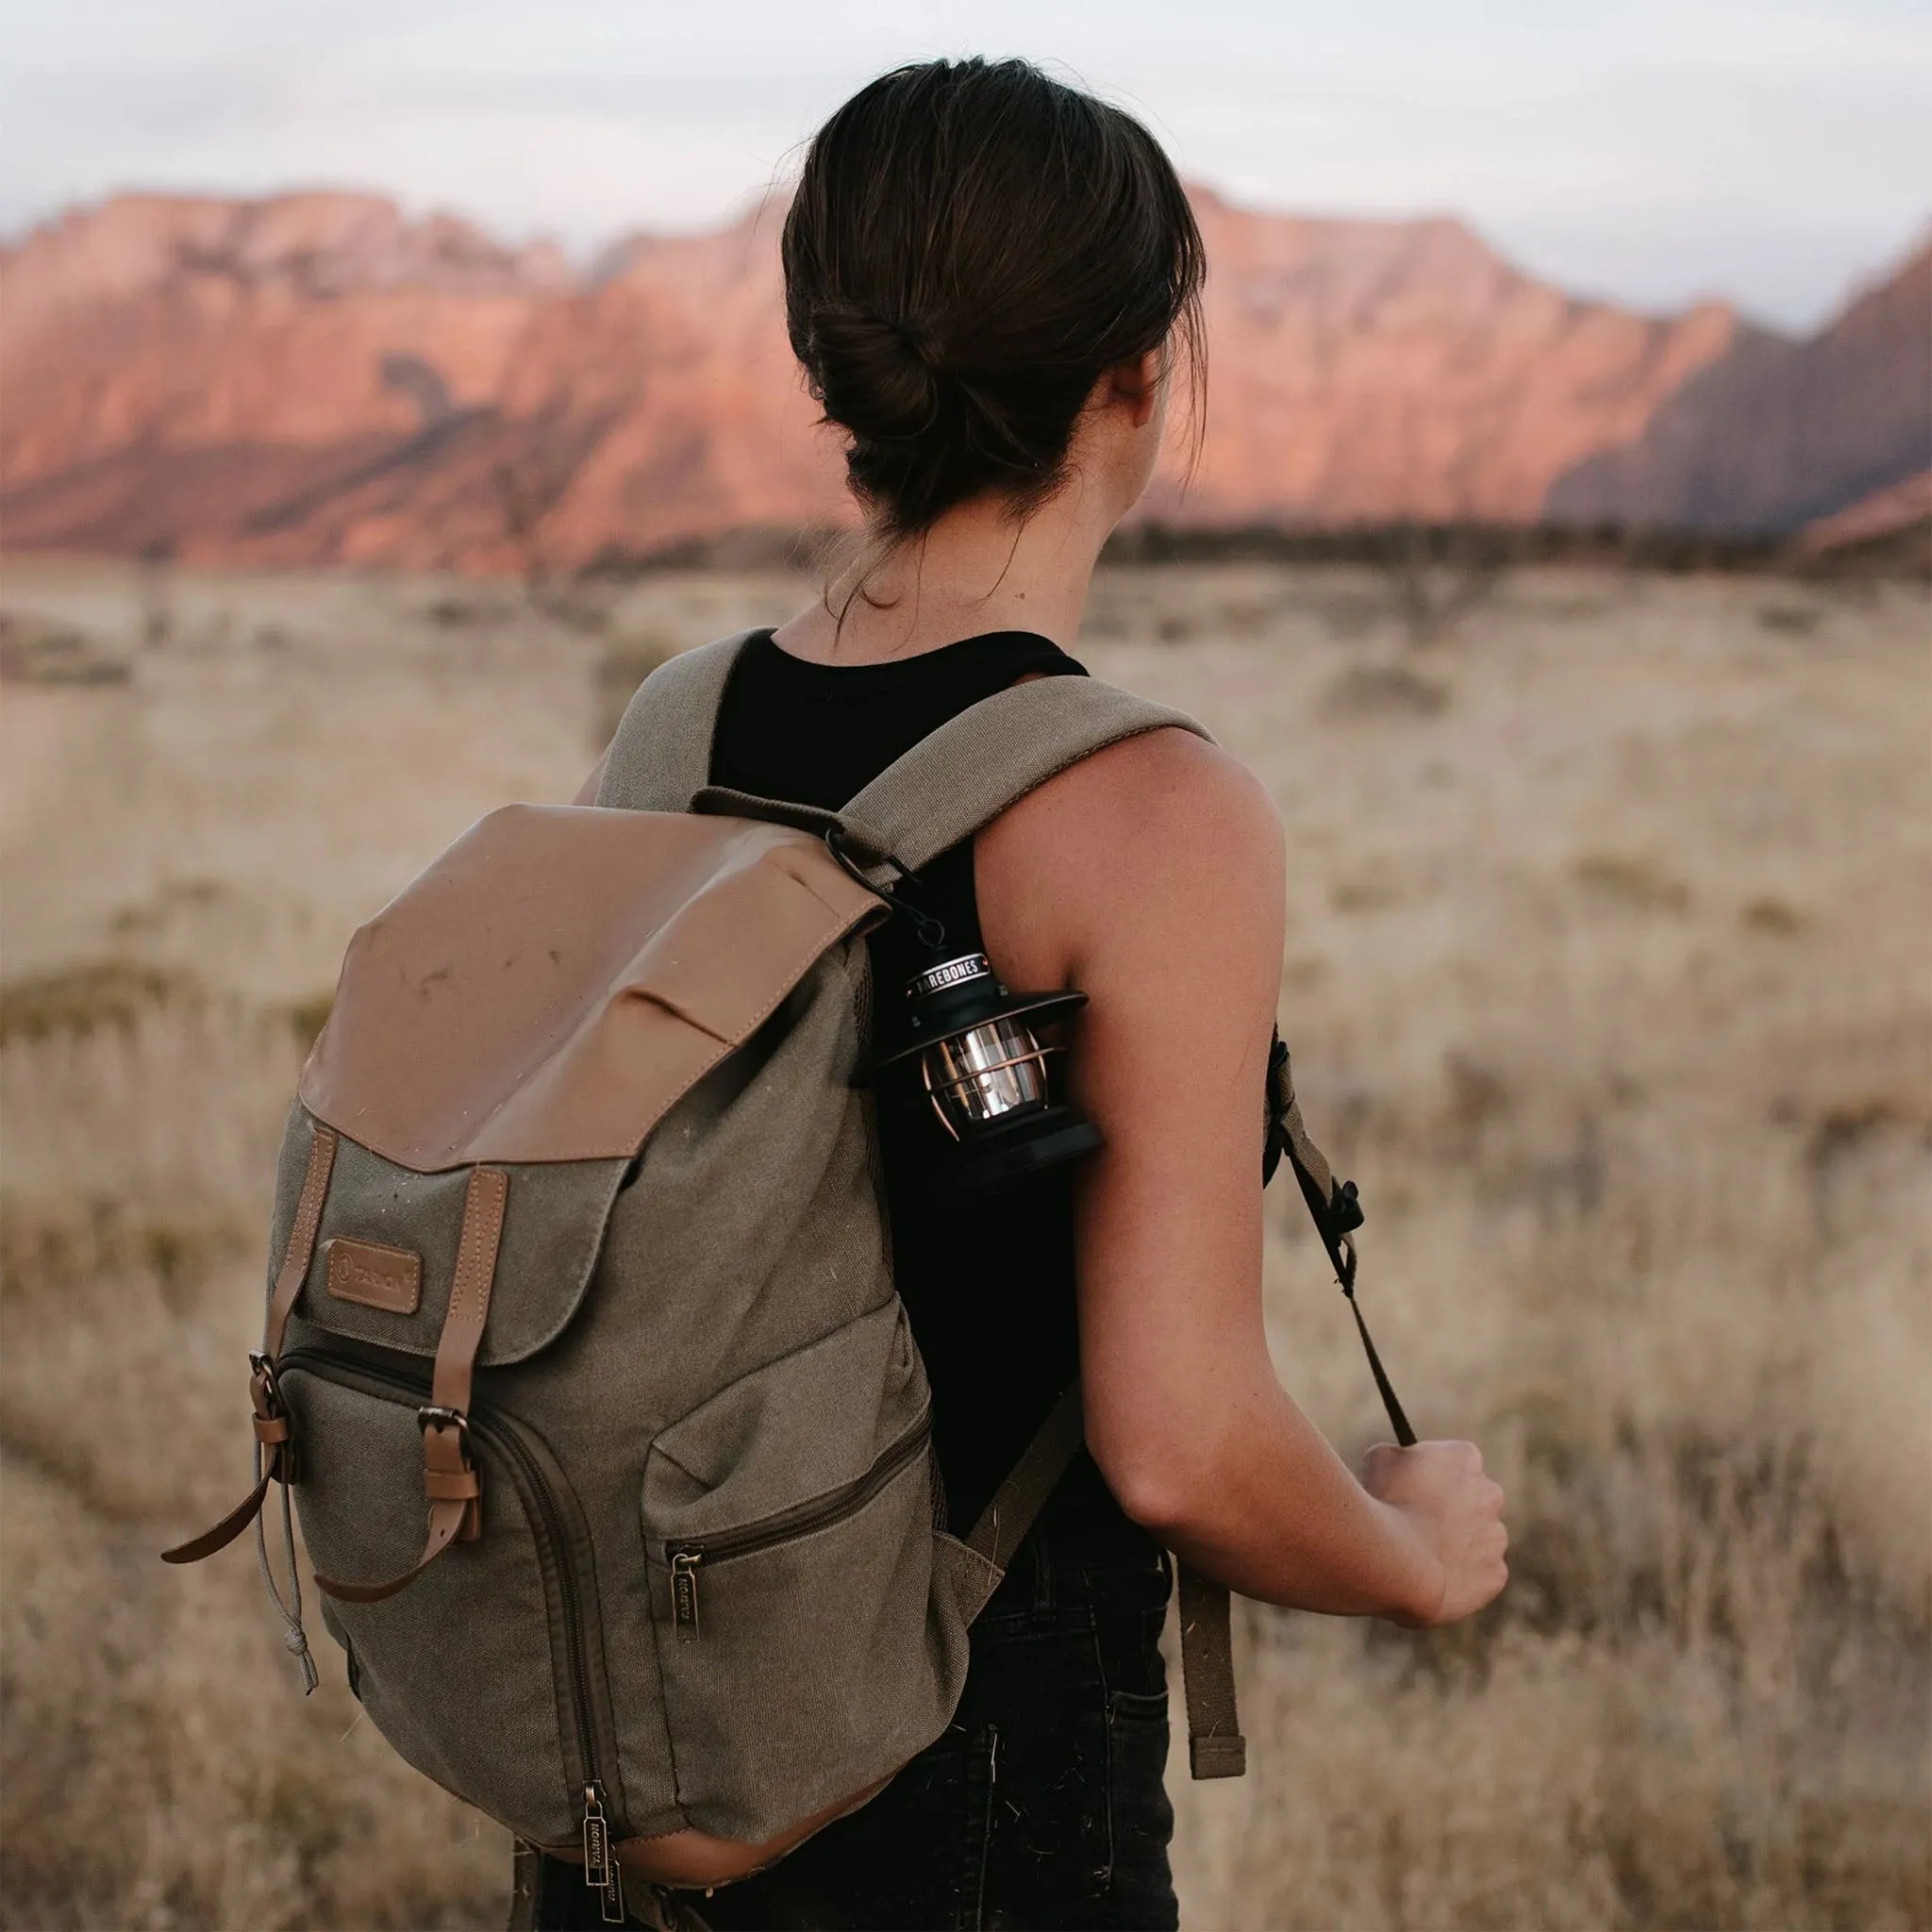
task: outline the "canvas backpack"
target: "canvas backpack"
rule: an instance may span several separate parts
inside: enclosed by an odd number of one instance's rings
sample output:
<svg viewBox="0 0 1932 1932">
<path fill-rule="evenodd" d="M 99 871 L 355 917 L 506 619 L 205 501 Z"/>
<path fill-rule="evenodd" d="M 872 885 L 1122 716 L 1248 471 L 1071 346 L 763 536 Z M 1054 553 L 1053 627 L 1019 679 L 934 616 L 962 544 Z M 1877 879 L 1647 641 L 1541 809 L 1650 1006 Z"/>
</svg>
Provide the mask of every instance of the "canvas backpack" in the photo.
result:
<svg viewBox="0 0 1932 1932">
<path fill-rule="evenodd" d="M 356 934 L 289 1120 L 278 1169 L 266 1332 L 250 1377 L 258 1481 L 239 1509 L 169 1559 L 204 1557 L 292 1498 L 352 1687 L 376 1726 L 409 1763 L 530 1843 L 576 1855 L 618 1918 L 620 1863 L 665 1877 L 648 1847 L 696 1843 L 710 1860 L 671 1875 L 725 1877 L 872 1790 L 944 1730 L 964 1683 L 970 1626 L 1082 1439 L 1077 1391 L 1069 1390 L 977 1524 L 941 1523 L 926 1378 L 891 1277 L 866 1060 L 873 1005 L 865 934 L 891 912 L 894 886 L 1048 777 L 1109 743 L 1192 720 L 1088 677 L 1028 681 L 974 705 L 914 747 L 835 815 L 709 787 L 711 730 L 740 636 L 675 658 L 641 685 L 615 738 L 595 808 L 509 806 L 486 816 Z M 1182 1566 L 1181 1605 L 1194 1774 L 1240 1773 L 1225 1592 Z M 1346 1246 L 1348 1207 L 1302 1131 L 1278 1052 L 1266 1125 Z M 312 1688 L 291 1537 L 288 1636 Z"/>
</svg>

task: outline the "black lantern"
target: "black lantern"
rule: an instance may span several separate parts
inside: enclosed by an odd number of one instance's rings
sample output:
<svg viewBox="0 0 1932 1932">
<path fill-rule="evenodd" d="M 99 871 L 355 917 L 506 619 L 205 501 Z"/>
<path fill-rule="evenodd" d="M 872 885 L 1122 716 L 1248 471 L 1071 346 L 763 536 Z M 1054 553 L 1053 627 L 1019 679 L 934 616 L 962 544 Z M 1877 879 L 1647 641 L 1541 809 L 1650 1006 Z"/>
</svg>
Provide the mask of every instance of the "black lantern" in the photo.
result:
<svg viewBox="0 0 1932 1932">
<path fill-rule="evenodd" d="M 1033 1026 L 1068 1015 L 1087 1003 L 1082 991 L 1015 995 L 1001 984 L 983 953 L 972 952 L 942 960 L 916 974 L 907 986 L 908 1042 L 876 1063 L 882 1068 L 916 1059 L 921 1080 L 942 1126 L 957 1145 L 958 1183 L 969 1190 L 1002 1187 L 1093 1152 L 1104 1143 L 1099 1130 L 1071 1108 L 1051 1100 L 1045 1057 L 1058 1049 L 1041 1045 Z"/>
</svg>

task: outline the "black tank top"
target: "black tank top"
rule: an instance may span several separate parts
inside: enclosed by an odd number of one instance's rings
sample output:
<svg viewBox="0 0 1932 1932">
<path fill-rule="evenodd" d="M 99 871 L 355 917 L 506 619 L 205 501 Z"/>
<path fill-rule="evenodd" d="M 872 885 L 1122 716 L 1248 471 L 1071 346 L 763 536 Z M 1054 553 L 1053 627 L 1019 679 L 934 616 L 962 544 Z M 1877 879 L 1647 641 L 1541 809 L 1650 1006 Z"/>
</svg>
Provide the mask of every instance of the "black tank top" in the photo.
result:
<svg viewBox="0 0 1932 1932">
<path fill-rule="evenodd" d="M 958 1191 L 943 1158 L 950 1145 L 925 1097 L 910 1081 L 885 1076 L 877 1092 L 879 1135 L 896 1279 L 932 1385 L 935 1447 L 952 1524 L 964 1528 L 980 1511 L 1078 1368 L 1071 1177 L 1065 1169 L 988 1199 Z M 709 774 L 713 784 L 835 810 L 915 743 L 961 710 L 1030 675 L 1086 675 L 1083 666 L 1040 635 L 1011 631 L 987 634 L 893 662 L 845 666 L 815 664 L 780 651 L 769 631 L 752 635 L 737 658 L 719 712 Z M 944 922 L 948 954 L 980 946 L 971 839 L 937 858 L 918 876 L 917 904 Z M 931 960 L 905 919 L 891 919 L 872 935 L 875 1041 L 902 1033 L 903 991 L 910 975 Z M 1054 1500 L 1055 1528 L 1108 1544 L 1142 1541 L 1083 1455 Z"/>
</svg>

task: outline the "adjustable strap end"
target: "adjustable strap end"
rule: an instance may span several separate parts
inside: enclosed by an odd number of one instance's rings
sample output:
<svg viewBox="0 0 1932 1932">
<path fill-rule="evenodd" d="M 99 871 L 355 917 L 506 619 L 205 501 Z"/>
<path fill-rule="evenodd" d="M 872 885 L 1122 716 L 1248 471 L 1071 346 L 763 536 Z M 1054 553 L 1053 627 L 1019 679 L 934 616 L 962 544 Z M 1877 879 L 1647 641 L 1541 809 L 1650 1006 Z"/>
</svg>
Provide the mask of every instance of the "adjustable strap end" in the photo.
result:
<svg viewBox="0 0 1932 1932">
<path fill-rule="evenodd" d="M 1229 1736 L 1191 1737 L 1189 1741 L 1191 1777 L 1195 1781 L 1243 1776 L 1246 1771 L 1245 1739 L 1239 1734 Z"/>
<path fill-rule="evenodd" d="M 429 1509 L 427 1537 L 422 1557 L 409 1570 L 391 1577 L 368 1583 L 333 1577 L 317 1570 L 314 1580 L 324 1594 L 340 1601 L 367 1605 L 388 1600 L 416 1581 L 460 1536 L 463 1524 L 475 1505 L 474 1498 L 449 1497 L 433 1500 Z"/>
<path fill-rule="evenodd" d="M 205 1532 L 160 1553 L 160 1560 L 176 1565 L 197 1562 L 215 1554 L 235 1541 L 255 1522 L 260 1511 L 270 1485 L 275 1479 L 274 1459 L 245 1499 L 224 1519 Z"/>
<path fill-rule="evenodd" d="M 1182 1672 L 1187 1712 L 1191 1773 L 1195 1780 L 1243 1776 L 1246 1767 L 1245 1742 L 1240 1728 L 1233 1660 L 1229 1591 L 1181 1558 L 1176 1563 Z"/>
</svg>

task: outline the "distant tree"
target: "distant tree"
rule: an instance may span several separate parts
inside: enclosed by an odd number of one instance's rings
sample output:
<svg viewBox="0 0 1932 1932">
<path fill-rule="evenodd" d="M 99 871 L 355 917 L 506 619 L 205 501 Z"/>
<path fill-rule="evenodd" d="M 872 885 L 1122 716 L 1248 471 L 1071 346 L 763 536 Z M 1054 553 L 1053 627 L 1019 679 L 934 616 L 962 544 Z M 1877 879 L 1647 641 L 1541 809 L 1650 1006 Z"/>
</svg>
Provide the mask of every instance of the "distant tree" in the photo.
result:
<svg viewBox="0 0 1932 1932">
<path fill-rule="evenodd" d="M 491 474 L 506 533 L 518 558 L 518 568 L 527 603 L 558 621 L 584 632 L 601 631 L 608 623 L 616 584 L 612 572 L 592 564 L 567 570 L 554 565 L 545 543 L 545 525 L 575 477 L 576 463 L 572 450 L 536 441 L 517 461 L 507 458 L 494 464 Z"/>
<path fill-rule="evenodd" d="M 1514 558 L 1513 533 L 1498 526 L 1458 522 L 1440 526 L 1408 522 L 1389 529 L 1380 544 L 1381 567 L 1389 585 L 1394 608 L 1409 649 L 1421 651 L 1441 642 L 1468 615 L 1491 596 Z"/>
<path fill-rule="evenodd" d="M 140 554 L 139 591 L 142 643 L 152 650 L 165 644 L 173 630 L 170 567 L 175 557 L 175 544 L 171 539 L 157 538 L 144 544 Z"/>
</svg>

